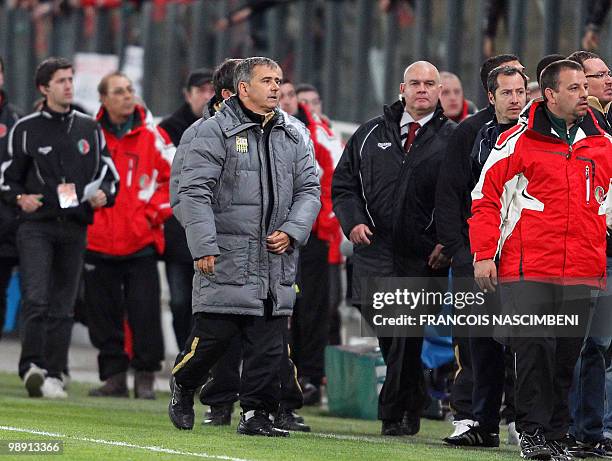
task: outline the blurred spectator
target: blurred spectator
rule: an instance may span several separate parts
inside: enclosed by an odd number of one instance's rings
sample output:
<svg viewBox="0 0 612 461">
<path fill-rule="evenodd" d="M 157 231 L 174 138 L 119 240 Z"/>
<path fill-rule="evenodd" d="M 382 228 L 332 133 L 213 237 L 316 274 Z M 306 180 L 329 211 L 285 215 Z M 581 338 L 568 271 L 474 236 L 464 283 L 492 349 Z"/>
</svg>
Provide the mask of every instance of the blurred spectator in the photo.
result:
<svg viewBox="0 0 612 461">
<path fill-rule="evenodd" d="M 497 33 L 499 20 L 503 18 L 507 25 L 508 22 L 508 4 L 507 0 L 487 0 L 485 6 L 485 10 L 483 28 L 483 54 L 485 58 L 491 57 L 495 52 L 495 40 Z"/>
<path fill-rule="evenodd" d="M 541 97 L 542 96 L 540 87 L 538 82 L 536 81 L 530 81 L 527 87 L 527 96 L 528 100 L 536 99 Z"/>
<path fill-rule="evenodd" d="M 477 111 L 477 107 L 472 102 L 465 99 L 461 81 L 457 75 L 450 72 L 442 71 L 440 74 L 442 89 L 440 95 L 440 102 L 444 110 L 444 115 L 455 122 L 458 123 Z"/>
<path fill-rule="evenodd" d="M 588 4 L 586 25 L 584 34 L 581 43 L 584 50 L 590 51 L 595 50 L 599 47 L 600 35 L 600 31 L 610 8 L 611 0 L 591 0 Z"/>
<path fill-rule="evenodd" d="M 164 352 L 161 323 L 160 289 L 157 258 L 164 250 L 163 222 L 171 215 L 168 185 L 171 161 L 174 154 L 174 147 L 168 145 L 157 128 L 147 123 L 145 108 L 135 103 L 133 84 L 123 73 L 115 72 L 104 77 L 97 86 L 102 106 L 97 117 L 101 125 L 122 182 L 115 208 L 98 211 L 88 231 L 88 242 L 84 275 L 86 304 L 88 308 L 88 323 L 91 341 L 99 350 L 98 360 L 100 379 L 106 382 L 101 387 L 91 390 L 88 395 L 98 397 L 111 396 L 128 397 L 126 373 L 130 364 L 135 370 L 134 393 L 136 398 L 153 399 L 154 372 L 160 370 Z M 133 337 L 133 356 L 131 360 L 125 352 L 123 323 L 126 315 Z"/>
</svg>

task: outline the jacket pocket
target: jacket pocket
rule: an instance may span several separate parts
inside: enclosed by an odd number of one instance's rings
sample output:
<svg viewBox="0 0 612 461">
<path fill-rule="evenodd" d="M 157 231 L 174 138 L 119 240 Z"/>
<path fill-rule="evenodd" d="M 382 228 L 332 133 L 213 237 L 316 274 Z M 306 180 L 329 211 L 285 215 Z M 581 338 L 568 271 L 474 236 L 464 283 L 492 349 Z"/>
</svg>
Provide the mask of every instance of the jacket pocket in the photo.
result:
<svg viewBox="0 0 612 461">
<path fill-rule="evenodd" d="M 248 236 L 217 235 L 217 244 L 221 254 L 216 258 L 215 263 L 214 274 L 209 276 L 211 281 L 218 284 L 241 285 L 246 284 L 248 277 Z"/>
<path fill-rule="evenodd" d="M 295 251 L 290 254 L 286 253 L 286 252 L 281 255 L 281 285 L 292 285 L 295 283 L 297 268 L 298 253 L 299 252 Z"/>
</svg>

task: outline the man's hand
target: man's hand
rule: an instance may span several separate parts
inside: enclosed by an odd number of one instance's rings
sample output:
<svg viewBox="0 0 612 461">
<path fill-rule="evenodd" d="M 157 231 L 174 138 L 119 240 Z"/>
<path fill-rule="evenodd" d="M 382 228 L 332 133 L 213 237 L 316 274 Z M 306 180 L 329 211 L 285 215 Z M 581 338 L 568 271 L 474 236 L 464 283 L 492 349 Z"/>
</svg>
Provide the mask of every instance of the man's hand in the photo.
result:
<svg viewBox="0 0 612 461">
<path fill-rule="evenodd" d="M 489 292 L 495 292 L 497 284 L 497 269 L 495 263 L 491 258 L 486 260 L 478 261 L 474 263 L 474 275 L 476 282 L 481 290 L 486 293 Z"/>
<path fill-rule="evenodd" d="M 40 199 L 42 199 L 42 194 L 22 194 L 17 201 L 17 205 L 26 213 L 32 213 L 42 206 L 42 203 Z"/>
<path fill-rule="evenodd" d="M 212 256 L 205 256 L 196 261 L 197 269 L 201 271 L 205 275 L 214 275 L 214 269 L 215 261 L 216 257 L 211 255 Z"/>
<path fill-rule="evenodd" d="M 96 209 L 105 206 L 107 203 L 107 199 L 106 195 L 102 190 L 98 189 L 93 197 L 91 197 L 88 201 L 93 209 Z"/>
<path fill-rule="evenodd" d="M 439 269 L 448 266 L 450 262 L 449 258 L 442 254 L 442 249 L 445 247 L 441 244 L 437 244 L 432 252 L 429 256 L 428 261 L 428 265 L 433 269 Z"/>
<path fill-rule="evenodd" d="M 591 51 L 596 50 L 599 46 L 599 33 L 592 29 L 588 29 L 583 36 L 582 41 L 582 47 L 584 50 Z"/>
<path fill-rule="evenodd" d="M 349 237 L 350 241 L 354 244 L 364 244 L 368 245 L 371 243 L 368 237 L 373 235 L 369 228 L 366 224 L 358 224 L 350 231 Z"/>
<path fill-rule="evenodd" d="M 267 237 L 267 250 L 272 253 L 279 255 L 283 254 L 286 251 L 290 244 L 290 237 L 284 232 L 277 230 Z"/>
</svg>

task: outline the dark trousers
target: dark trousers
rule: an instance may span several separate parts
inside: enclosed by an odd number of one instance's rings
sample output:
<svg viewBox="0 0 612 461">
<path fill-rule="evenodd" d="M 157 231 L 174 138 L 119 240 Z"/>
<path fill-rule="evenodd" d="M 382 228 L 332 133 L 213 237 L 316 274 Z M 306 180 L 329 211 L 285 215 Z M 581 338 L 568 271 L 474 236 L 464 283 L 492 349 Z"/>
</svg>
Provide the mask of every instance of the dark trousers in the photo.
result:
<svg viewBox="0 0 612 461">
<path fill-rule="evenodd" d="M 405 412 L 418 416 L 429 401 L 425 382 L 421 357 L 423 337 L 379 337 L 378 339 L 382 354 L 387 368 L 385 380 L 379 396 L 378 418 L 384 421 L 396 421 L 401 420 Z M 425 262 L 415 258 L 397 256 L 394 264 L 396 273 L 402 277 L 447 277 L 447 269 L 432 271 Z"/>
<path fill-rule="evenodd" d="M 514 335 L 510 339 L 510 344 L 515 357 L 516 380 L 515 385 L 516 423 L 518 431 L 531 433 L 541 427 L 547 440 L 557 440 L 563 438 L 568 431 L 570 420 L 568 400 L 575 365 L 581 349 L 582 337 L 562 337 L 556 334 L 555 329 L 550 327 L 541 327 L 539 331 L 544 337 L 522 337 L 521 330 L 516 330 Z M 563 312 L 587 313 L 589 309 L 590 295 L 590 288 L 583 286 L 565 286 L 533 282 L 516 282 L 502 285 L 501 290 L 504 313 L 532 313 L 537 314 Z"/>
<path fill-rule="evenodd" d="M 73 310 L 82 269 L 83 257 L 86 241 L 86 226 L 70 221 L 46 221 L 42 222 L 26 221 L 19 226 L 17 233 L 17 244 L 19 255 L 23 303 L 21 336 L 22 348 L 19 364 L 19 374 L 22 378 L 32 363 L 47 370 L 50 377 L 61 377 L 61 372 L 67 369 L 68 356 L 73 320 Z"/>
<path fill-rule="evenodd" d="M 103 381 L 116 374 L 127 371 L 130 365 L 136 370 L 152 372 L 160 370 L 164 354 L 164 349 L 161 324 L 160 287 L 156 258 L 152 256 L 137 257 L 123 260 L 102 258 L 87 254 L 84 275 L 89 332 L 92 343 L 99 351 L 98 360 L 100 379 Z M 124 349 L 124 320 L 126 316 L 133 335 L 133 357 L 131 361 Z"/>
<path fill-rule="evenodd" d="M 2 333 L 5 320 L 7 304 L 7 290 L 12 274 L 13 268 L 17 265 L 18 261 L 16 258 L 10 258 L 0 257 L 0 338 L 2 337 Z"/>
<path fill-rule="evenodd" d="M 194 389 L 203 384 L 210 370 L 224 354 L 232 339 L 236 336 L 241 337 L 243 364 L 240 389 L 240 403 L 243 410 L 263 410 L 273 413 L 278 409 L 280 394 L 280 376 L 279 372 L 283 355 L 283 330 L 286 329 L 287 317 L 271 316 L 272 303 L 268 300 L 265 304 L 265 316 L 200 313 L 194 314 L 192 331 L 187 341 L 187 346 L 177 357 L 173 371 L 173 376 L 178 384 L 189 389 Z"/>
<path fill-rule="evenodd" d="M 165 266 L 166 268 L 166 276 L 170 293 L 170 307 L 172 314 L 172 319 L 173 329 L 179 349 L 181 350 L 185 347 L 185 343 L 191 330 L 192 312 L 192 286 L 194 274 L 193 262 L 182 263 L 182 262 L 167 261 Z"/>
<path fill-rule="evenodd" d="M 330 300 L 329 283 L 329 265 L 327 261 L 328 249 L 326 242 L 311 234 L 308 243 L 300 249 L 299 262 L 300 266 L 298 284 L 300 291 L 294 309 L 292 320 L 293 352 L 299 375 L 316 385 L 320 384 L 325 372 L 324 353 L 329 337 Z"/>
<path fill-rule="evenodd" d="M 231 405 L 239 399 L 240 382 L 241 336 L 235 336 L 230 342 L 227 350 L 211 370 L 211 377 L 205 384 L 200 393 L 201 403 L 205 405 Z M 288 329 L 285 328 L 283 334 L 283 356 L 279 372 L 281 390 L 280 391 L 280 406 L 287 409 L 295 410 L 303 407 L 303 394 L 297 379 L 297 370 L 290 356 L 289 335 Z"/>
<path fill-rule="evenodd" d="M 453 382 L 451 389 L 450 404 L 456 421 L 465 419 L 474 420 L 473 403 L 472 401 L 474 389 L 474 373 L 472 361 L 472 354 L 470 344 L 470 338 L 465 334 L 453 336 L 453 345 L 457 367 Z M 455 292 L 469 292 L 474 290 L 473 271 L 473 267 L 468 249 L 463 249 L 453 260 L 452 272 L 453 276 L 453 288 Z"/>
</svg>

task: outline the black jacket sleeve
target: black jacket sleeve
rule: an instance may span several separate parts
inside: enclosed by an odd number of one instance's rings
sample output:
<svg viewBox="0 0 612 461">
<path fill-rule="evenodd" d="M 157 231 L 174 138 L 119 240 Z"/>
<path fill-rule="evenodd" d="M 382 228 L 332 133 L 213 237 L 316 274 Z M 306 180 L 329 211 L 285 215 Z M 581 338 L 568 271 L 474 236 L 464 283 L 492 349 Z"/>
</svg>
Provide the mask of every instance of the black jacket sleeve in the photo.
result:
<svg viewBox="0 0 612 461">
<path fill-rule="evenodd" d="M 472 180 L 470 161 L 470 155 L 474 139 L 473 131 L 469 125 L 460 124 L 450 136 L 445 158 L 440 169 L 436 191 L 436 211 L 435 216 L 437 233 L 439 242 L 444 246 L 443 253 L 450 257 L 467 244 L 466 225 L 466 211 L 469 206 L 469 197 Z"/>
<path fill-rule="evenodd" d="M 332 183 L 332 194 L 333 210 L 337 217 L 344 233 L 348 237 L 353 227 L 359 224 L 373 225 L 367 214 L 360 173 L 360 157 L 359 153 L 360 143 L 359 141 L 361 129 L 359 129 L 349 140 L 338 163 L 334 172 Z"/>
</svg>

